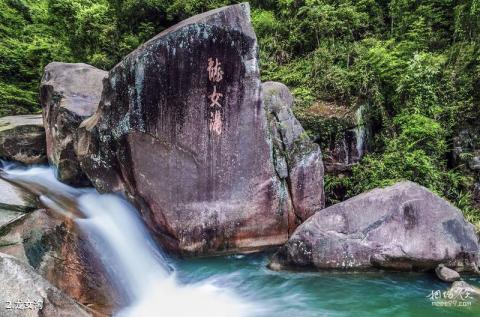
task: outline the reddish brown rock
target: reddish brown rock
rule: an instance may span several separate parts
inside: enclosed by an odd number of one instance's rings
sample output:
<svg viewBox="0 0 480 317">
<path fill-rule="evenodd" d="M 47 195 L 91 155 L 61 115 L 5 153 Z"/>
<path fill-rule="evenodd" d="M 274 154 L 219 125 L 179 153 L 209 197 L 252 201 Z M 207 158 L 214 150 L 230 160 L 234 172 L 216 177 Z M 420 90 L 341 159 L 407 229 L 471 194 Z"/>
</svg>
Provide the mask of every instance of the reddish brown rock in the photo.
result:
<svg viewBox="0 0 480 317">
<path fill-rule="evenodd" d="M 68 296 L 98 312 L 108 314 L 118 305 L 119 295 L 115 293 L 113 286 L 109 282 L 106 273 L 96 254 L 89 243 L 89 238 L 79 231 L 71 220 L 59 218 L 47 210 L 40 209 L 23 216 L 6 225 L 0 226 L 0 252 L 14 256 L 21 261 L 31 266 L 35 271 Z"/>
<path fill-rule="evenodd" d="M 0 306 L 0 315 L 12 317 L 76 317 L 101 316 L 71 299 L 64 294 L 35 272 L 31 267 L 15 258 L 6 254 L 0 253 L 0 296 L 2 303 Z"/>
<path fill-rule="evenodd" d="M 82 123 L 83 130 L 79 145 L 82 167 L 94 185 L 102 191 L 124 191 L 140 209 L 146 222 L 167 249 L 186 254 L 204 254 L 253 251 L 284 243 L 288 237 L 289 222 L 294 218 L 286 185 L 276 174 L 272 161 L 272 147 L 268 136 L 266 115 L 262 104 L 258 64 L 258 50 L 256 38 L 250 22 L 249 4 L 239 4 L 211 11 L 188 19 L 164 31 L 127 56 L 111 70 L 105 84 L 101 102 L 97 113 Z"/>
<path fill-rule="evenodd" d="M 63 182 L 74 185 L 90 185 L 81 169 L 77 157 L 77 150 L 78 128 L 81 122 L 95 113 L 101 96 L 102 88 L 102 81 L 108 73 L 87 64 L 79 63 L 74 64 L 53 62 L 45 67 L 40 89 L 40 99 L 42 104 L 46 138 L 48 160 L 57 170 L 57 177 Z"/>
</svg>

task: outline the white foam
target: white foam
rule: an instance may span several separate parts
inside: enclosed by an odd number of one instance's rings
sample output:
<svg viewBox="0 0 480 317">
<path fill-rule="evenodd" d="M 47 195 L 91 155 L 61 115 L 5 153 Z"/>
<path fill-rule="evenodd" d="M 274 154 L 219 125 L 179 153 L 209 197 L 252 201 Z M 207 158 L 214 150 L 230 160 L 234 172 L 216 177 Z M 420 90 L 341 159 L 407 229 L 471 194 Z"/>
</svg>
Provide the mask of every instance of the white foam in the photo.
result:
<svg viewBox="0 0 480 317">
<path fill-rule="evenodd" d="M 231 290 L 217 286 L 210 281 L 205 281 L 193 284 L 181 284 L 176 277 L 172 266 L 156 245 L 133 206 L 119 196 L 111 194 L 100 194 L 93 190 L 80 190 L 63 184 L 56 179 L 52 169 L 43 167 L 35 167 L 27 169 L 19 169 L 9 166 L 5 169 L 9 177 L 26 184 L 39 185 L 47 192 L 42 193 L 41 199 L 49 207 L 62 214 L 69 214 L 69 211 L 61 210 L 61 204 L 55 203 L 55 198 L 64 193 L 66 198 L 75 200 L 80 212 L 84 215 L 85 219 L 77 219 L 76 223 L 92 237 L 92 243 L 119 291 L 127 297 L 128 307 L 122 307 L 115 315 L 121 317 L 171 317 L 181 317 L 186 316 L 207 317 L 239 317 L 248 316 L 255 310 L 253 306 L 242 299 Z"/>
</svg>

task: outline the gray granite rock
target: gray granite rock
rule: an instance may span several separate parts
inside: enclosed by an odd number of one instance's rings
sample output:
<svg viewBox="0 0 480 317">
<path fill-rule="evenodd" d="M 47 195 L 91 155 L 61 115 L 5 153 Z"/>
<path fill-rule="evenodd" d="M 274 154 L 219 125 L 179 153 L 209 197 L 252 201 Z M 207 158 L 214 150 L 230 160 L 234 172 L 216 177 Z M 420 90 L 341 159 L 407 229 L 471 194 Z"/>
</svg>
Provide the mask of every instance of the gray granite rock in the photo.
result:
<svg viewBox="0 0 480 317">
<path fill-rule="evenodd" d="M 2 302 L 0 306 L 0 316 L 19 317 L 71 317 L 94 316 L 88 309 L 69 298 L 35 272 L 31 267 L 15 258 L 6 254 L 0 253 L 0 298 Z"/>
<path fill-rule="evenodd" d="M 82 121 L 92 115 L 97 109 L 103 87 L 102 80 L 106 77 L 107 72 L 83 63 L 66 63 L 52 62 L 45 67 L 40 88 L 40 100 L 42 104 L 46 135 L 47 152 L 49 163 L 57 168 L 57 176 L 61 181 L 74 185 L 89 185 L 88 181 L 81 169 L 77 157 L 78 128 Z"/>
<path fill-rule="evenodd" d="M 262 96 L 265 107 L 268 112 L 269 126 L 273 141 L 274 158 L 279 176 L 286 179 L 288 183 L 297 223 L 299 224 L 307 219 L 316 212 L 324 208 L 325 204 L 324 185 L 324 169 L 320 147 L 309 139 L 301 125 L 295 117 L 292 110 L 293 102 L 293 97 L 287 87 L 283 84 L 276 82 L 266 82 L 262 84 Z M 287 173 L 282 173 L 284 163 L 287 168 Z"/>
<path fill-rule="evenodd" d="M 13 225 L 22 219 L 30 212 L 37 208 L 37 201 L 34 196 L 15 186 L 1 179 L 0 180 L 0 233 L 5 231 L 8 227 Z"/>
<path fill-rule="evenodd" d="M 27 212 L 32 210 L 37 207 L 37 202 L 35 197 L 31 194 L 22 189 L 15 186 L 1 179 L 0 180 L 0 208 L 3 209 L 19 212 Z"/>
<path fill-rule="evenodd" d="M 19 162 L 25 164 L 43 164 L 47 162 L 46 152 L 45 133 L 43 125 L 43 120 L 41 115 L 20 115 L 16 116 L 9 116 L 0 118 L 0 157 L 5 160 Z"/>
<path fill-rule="evenodd" d="M 473 299 L 471 298 L 476 298 L 478 301 L 480 298 L 480 288 L 471 285 L 464 281 L 455 281 L 449 289 L 449 292 L 455 296 L 460 296 L 460 299 L 462 298 L 466 300 Z"/>
<path fill-rule="evenodd" d="M 423 187 L 411 182 L 401 182 L 392 186 L 367 192 L 318 212 L 297 228 L 289 240 L 272 258 L 271 267 L 276 269 L 289 268 L 303 268 L 361 270 L 377 268 L 400 270 L 431 270 L 441 263 L 458 271 L 475 271 L 479 258 L 479 242 L 473 226 L 465 220 L 460 210 Z"/>
<path fill-rule="evenodd" d="M 451 269 L 442 264 L 439 264 L 435 269 L 436 274 L 439 279 L 445 282 L 453 282 L 455 281 L 460 280 L 460 274 L 454 270 Z"/>
</svg>

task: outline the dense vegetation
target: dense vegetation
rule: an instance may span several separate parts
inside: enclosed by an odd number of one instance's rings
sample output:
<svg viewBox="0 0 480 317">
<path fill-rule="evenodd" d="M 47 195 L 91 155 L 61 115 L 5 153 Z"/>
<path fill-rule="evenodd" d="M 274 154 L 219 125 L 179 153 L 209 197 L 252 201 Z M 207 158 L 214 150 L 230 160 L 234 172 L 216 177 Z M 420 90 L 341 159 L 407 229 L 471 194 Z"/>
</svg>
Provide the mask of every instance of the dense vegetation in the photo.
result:
<svg viewBox="0 0 480 317">
<path fill-rule="evenodd" d="M 319 135 L 323 146 L 346 127 L 309 110 L 313 104 L 326 103 L 350 112 L 363 105 L 368 105 L 369 152 L 351 172 L 327 177 L 328 202 L 333 203 L 374 187 L 386 185 L 401 179 L 409 179 L 426 186 L 457 204 L 471 220 L 480 224 L 480 211 L 475 206 L 472 195 L 473 186 L 479 176 L 467 167 L 474 150 L 480 148 L 480 135 L 462 133 L 460 143 L 465 144 L 462 154 L 452 155 L 453 144 L 462 129 L 480 132 L 480 0 L 259 0 L 251 2 L 253 22 L 260 42 L 263 80 L 280 80 L 292 89 L 296 98 L 296 113 L 312 135 Z M 193 14 L 234 2 L 220 0 L 0 0 L 0 115 L 28 113 L 38 111 L 37 90 L 43 67 L 50 61 L 85 62 L 107 70 L 131 50 L 163 29 Z"/>
</svg>

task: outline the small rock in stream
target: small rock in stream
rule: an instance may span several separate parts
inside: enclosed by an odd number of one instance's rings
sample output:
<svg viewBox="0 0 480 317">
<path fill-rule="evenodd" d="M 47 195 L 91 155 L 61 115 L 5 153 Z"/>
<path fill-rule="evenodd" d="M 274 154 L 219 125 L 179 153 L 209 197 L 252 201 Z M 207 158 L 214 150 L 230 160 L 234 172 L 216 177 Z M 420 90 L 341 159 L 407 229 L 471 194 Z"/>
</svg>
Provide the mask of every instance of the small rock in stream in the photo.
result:
<svg viewBox="0 0 480 317">
<path fill-rule="evenodd" d="M 440 264 L 436 267 L 435 272 L 436 274 L 439 279 L 445 282 L 452 282 L 460 280 L 460 274 L 454 270 L 451 269 L 442 264 Z"/>
<path fill-rule="evenodd" d="M 465 297 L 467 293 L 469 297 L 473 297 L 479 299 L 480 299 L 480 288 L 471 285 L 464 281 L 454 281 L 452 285 L 449 290 L 450 293 L 455 294 L 461 294 Z"/>
</svg>

